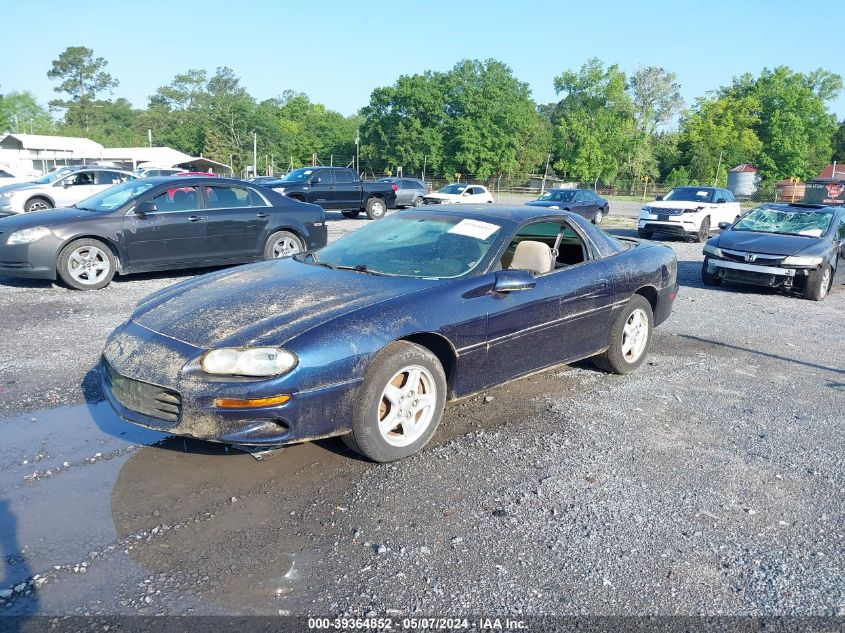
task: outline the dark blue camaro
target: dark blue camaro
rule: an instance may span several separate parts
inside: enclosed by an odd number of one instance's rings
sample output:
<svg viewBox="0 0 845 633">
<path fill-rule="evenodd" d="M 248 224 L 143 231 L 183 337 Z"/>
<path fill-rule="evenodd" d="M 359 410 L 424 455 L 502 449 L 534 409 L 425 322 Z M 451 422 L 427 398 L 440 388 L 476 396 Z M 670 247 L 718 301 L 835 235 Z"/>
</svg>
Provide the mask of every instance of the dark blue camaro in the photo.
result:
<svg viewBox="0 0 845 633">
<path fill-rule="evenodd" d="M 638 368 L 646 356 L 653 328 L 669 317 L 677 290 L 675 256 L 671 249 L 653 243 L 617 240 L 574 214 L 534 207 L 497 208 L 480 206 L 439 207 L 436 212 L 409 210 L 362 228 L 314 253 L 217 272 L 178 284 L 143 299 L 131 317 L 108 340 L 100 367 L 106 395 L 119 414 L 130 422 L 180 435 L 228 443 L 270 446 L 341 434 L 349 446 L 377 462 L 395 460 L 416 452 L 433 436 L 446 402 L 556 364 L 594 356 L 598 367 L 623 374 Z"/>
</svg>

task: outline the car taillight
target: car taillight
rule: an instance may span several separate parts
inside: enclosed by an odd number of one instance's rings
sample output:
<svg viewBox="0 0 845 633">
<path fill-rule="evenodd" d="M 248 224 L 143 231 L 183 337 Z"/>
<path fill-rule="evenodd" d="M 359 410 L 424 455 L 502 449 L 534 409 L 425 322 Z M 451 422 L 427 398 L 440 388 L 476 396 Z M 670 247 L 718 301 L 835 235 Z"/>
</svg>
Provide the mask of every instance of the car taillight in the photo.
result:
<svg viewBox="0 0 845 633">
<path fill-rule="evenodd" d="M 391 187 L 394 192 L 398 191 L 398 186 L 395 184 L 391 184 Z"/>
</svg>

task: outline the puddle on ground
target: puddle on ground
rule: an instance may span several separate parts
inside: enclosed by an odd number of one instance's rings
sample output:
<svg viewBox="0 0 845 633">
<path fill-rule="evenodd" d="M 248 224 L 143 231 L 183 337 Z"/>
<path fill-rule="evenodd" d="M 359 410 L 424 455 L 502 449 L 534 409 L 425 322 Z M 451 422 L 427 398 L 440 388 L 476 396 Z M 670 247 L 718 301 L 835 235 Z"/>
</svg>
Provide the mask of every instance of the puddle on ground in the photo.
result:
<svg viewBox="0 0 845 633">
<path fill-rule="evenodd" d="M 122 422 L 105 402 L 32 412 L 0 421 L 4 438 L 0 459 L 0 544 L 6 560 L 5 574 L 0 575 L 0 589 L 39 573 L 48 573 L 48 583 L 37 592 L 38 612 L 70 613 L 90 600 L 105 612 L 179 612 L 181 595 L 190 596 L 198 611 L 274 614 L 294 603 L 305 604 L 309 586 L 324 584 L 333 542 L 350 535 L 337 535 L 333 515 L 342 511 L 356 482 L 367 469 L 386 467 L 357 458 L 337 438 L 287 447 L 258 462 L 253 456 L 221 445 L 172 437 Z M 446 407 L 446 417 L 432 444 L 436 446 L 475 429 L 491 430 L 511 422 L 516 424 L 537 412 L 534 397 L 578 389 L 580 372 L 557 369 L 530 377 Z M 155 602 L 147 604 L 138 587 L 138 578 L 156 586 Z M 86 582 L 71 568 L 84 562 L 88 565 Z M 96 592 L 80 594 L 80 587 L 90 586 Z"/>
</svg>

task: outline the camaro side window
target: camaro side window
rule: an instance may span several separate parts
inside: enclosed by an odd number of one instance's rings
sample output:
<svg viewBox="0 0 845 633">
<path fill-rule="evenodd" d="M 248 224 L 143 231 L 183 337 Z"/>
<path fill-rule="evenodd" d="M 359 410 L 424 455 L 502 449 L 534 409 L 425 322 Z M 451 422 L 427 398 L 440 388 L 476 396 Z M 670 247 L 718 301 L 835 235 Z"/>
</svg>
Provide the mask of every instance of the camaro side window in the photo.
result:
<svg viewBox="0 0 845 633">
<path fill-rule="evenodd" d="M 522 228 L 516 235 L 507 249 L 501 261 L 501 268 L 506 269 L 514 267 L 514 256 L 521 242 L 529 242 L 538 243 L 548 248 L 548 257 L 554 261 L 553 268 L 555 270 L 584 262 L 588 259 L 588 251 L 582 239 L 568 224 L 555 221 L 545 221 L 530 224 Z M 540 246 L 532 245 L 531 250 L 544 252 Z M 553 254 L 557 244 L 557 257 Z"/>
</svg>

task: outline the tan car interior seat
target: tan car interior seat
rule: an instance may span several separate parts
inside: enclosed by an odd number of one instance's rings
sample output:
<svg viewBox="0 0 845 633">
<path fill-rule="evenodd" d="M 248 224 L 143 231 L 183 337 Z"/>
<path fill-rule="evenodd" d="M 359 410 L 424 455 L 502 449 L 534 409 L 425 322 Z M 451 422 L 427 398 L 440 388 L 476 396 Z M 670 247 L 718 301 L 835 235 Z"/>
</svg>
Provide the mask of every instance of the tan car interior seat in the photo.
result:
<svg viewBox="0 0 845 633">
<path fill-rule="evenodd" d="M 537 274 L 544 274 L 554 270 L 555 264 L 555 260 L 552 249 L 547 245 L 541 242 L 535 241 L 522 241 L 518 243 L 508 268 L 515 269 L 527 270 Z"/>
</svg>

